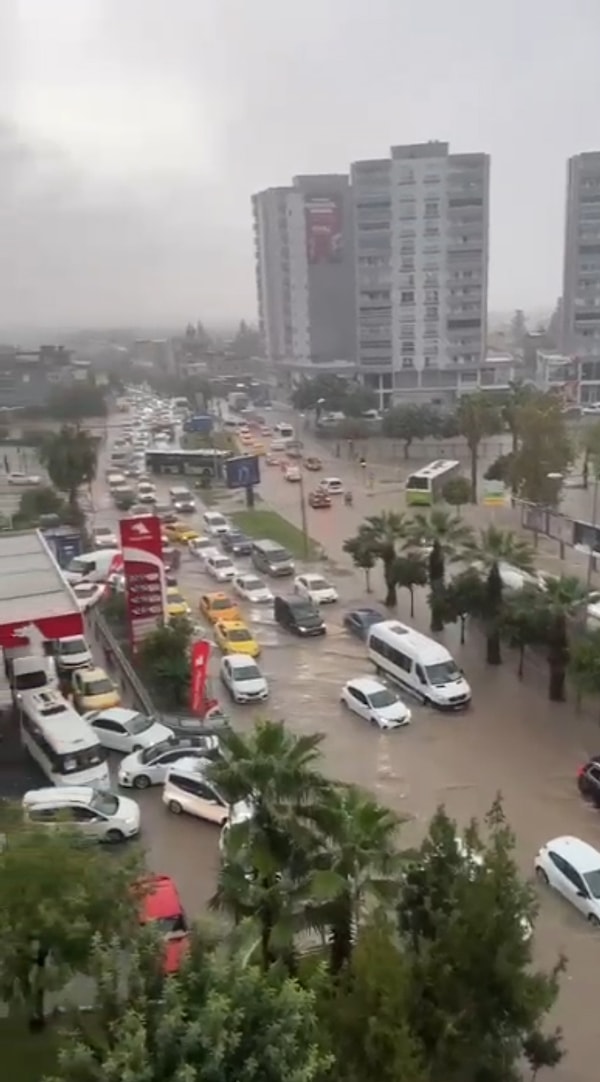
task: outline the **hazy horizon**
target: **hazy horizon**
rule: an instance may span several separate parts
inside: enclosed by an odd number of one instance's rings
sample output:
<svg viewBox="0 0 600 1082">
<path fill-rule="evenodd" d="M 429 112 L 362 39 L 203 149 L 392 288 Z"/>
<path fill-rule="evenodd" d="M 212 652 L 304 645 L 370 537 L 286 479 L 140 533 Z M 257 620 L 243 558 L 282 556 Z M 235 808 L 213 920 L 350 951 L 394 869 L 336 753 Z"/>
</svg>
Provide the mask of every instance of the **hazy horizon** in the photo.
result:
<svg viewBox="0 0 600 1082">
<path fill-rule="evenodd" d="M 214 325 L 256 316 L 250 197 L 258 189 L 290 183 L 294 174 L 346 171 L 354 159 L 386 156 L 392 144 L 443 139 L 456 151 L 485 151 L 491 155 L 490 310 L 551 310 L 561 289 L 566 160 L 573 153 L 600 148 L 596 109 L 600 79 L 595 53 L 600 31 L 600 7 L 590 0 L 577 0 L 571 10 L 557 0 L 508 1 L 492 11 L 473 0 L 431 0 L 427 8 L 415 1 L 305 0 L 301 9 L 283 9 L 272 0 L 120 0 L 3 0 L 0 11 L 0 144 L 3 166 L 0 176 L 0 335 L 14 329 L 181 325 L 190 317 Z"/>
</svg>

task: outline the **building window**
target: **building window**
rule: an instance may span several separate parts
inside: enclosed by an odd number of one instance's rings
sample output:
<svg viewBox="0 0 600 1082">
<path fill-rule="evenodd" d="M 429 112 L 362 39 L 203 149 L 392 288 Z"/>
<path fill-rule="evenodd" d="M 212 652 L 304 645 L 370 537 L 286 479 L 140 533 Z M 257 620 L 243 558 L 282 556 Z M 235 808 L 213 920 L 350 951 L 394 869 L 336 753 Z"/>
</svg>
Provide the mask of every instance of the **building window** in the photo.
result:
<svg viewBox="0 0 600 1082">
<path fill-rule="evenodd" d="M 414 359 L 411 357 L 402 357 L 402 369 L 414 369 Z"/>
<path fill-rule="evenodd" d="M 402 291 L 400 299 L 402 304 L 414 304 L 414 291 L 410 290 L 411 291 Z"/>
</svg>

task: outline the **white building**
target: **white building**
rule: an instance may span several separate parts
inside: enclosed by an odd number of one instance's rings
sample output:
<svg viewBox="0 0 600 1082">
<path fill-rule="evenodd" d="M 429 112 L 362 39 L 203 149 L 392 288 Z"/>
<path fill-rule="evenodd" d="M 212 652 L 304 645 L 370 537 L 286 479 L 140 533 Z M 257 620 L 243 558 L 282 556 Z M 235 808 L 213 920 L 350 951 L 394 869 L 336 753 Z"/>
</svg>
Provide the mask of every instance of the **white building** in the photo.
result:
<svg viewBox="0 0 600 1082">
<path fill-rule="evenodd" d="M 576 407 L 580 405 L 580 363 L 572 357 L 553 351 L 537 350 L 536 355 L 536 365 L 535 382 L 537 387 L 544 392 L 551 391 L 559 395 L 564 405 Z"/>
<path fill-rule="evenodd" d="M 600 152 L 590 152 L 573 156 L 568 162 L 562 313 L 562 352 L 580 361 L 581 405 L 600 401 Z"/>
<path fill-rule="evenodd" d="M 485 353 L 487 306 L 489 190 L 489 157 L 484 154 L 449 154 L 448 143 L 434 142 L 392 148 L 390 158 L 355 162 L 351 168 L 355 230 L 357 310 L 357 362 L 365 383 L 379 392 L 382 406 L 396 400 L 453 402 L 459 394 L 478 386 Z"/>
<path fill-rule="evenodd" d="M 303 374 L 311 376 L 317 372 L 337 370 L 354 373 L 355 345 L 355 301 L 352 208 L 348 175 L 297 176 L 290 187 L 268 189 L 252 196 L 259 319 L 270 367 L 282 381 Z"/>
</svg>

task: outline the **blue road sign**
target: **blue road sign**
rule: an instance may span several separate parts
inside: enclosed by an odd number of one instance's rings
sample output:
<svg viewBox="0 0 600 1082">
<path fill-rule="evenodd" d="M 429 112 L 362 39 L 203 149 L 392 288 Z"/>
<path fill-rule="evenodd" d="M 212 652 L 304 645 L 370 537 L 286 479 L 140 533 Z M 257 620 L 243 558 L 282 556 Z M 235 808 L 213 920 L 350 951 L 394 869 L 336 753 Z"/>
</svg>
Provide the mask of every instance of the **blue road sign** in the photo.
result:
<svg viewBox="0 0 600 1082">
<path fill-rule="evenodd" d="M 231 489 L 252 487 L 260 484 L 260 479 L 259 460 L 258 456 L 243 456 L 230 459 L 225 462 L 227 487 Z"/>
</svg>

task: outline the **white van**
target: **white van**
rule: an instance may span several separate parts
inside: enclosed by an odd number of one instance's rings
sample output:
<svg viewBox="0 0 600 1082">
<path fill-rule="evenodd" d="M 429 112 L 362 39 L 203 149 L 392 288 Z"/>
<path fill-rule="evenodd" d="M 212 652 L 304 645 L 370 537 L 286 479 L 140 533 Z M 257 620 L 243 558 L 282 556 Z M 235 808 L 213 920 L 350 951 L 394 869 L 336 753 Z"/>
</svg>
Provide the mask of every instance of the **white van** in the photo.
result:
<svg viewBox="0 0 600 1082">
<path fill-rule="evenodd" d="M 459 709 L 471 701 L 471 690 L 462 672 L 446 648 L 434 640 L 395 620 L 388 620 L 372 625 L 368 633 L 367 644 L 368 654 L 378 673 L 383 673 L 410 690 L 424 703 L 430 704 L 442 709 Z"/>
<path fill-rule="evenodd" d="M 283 422 L 279 422 L 274 427 L 274 436 L 284 440 L 294 440 L 294 428 L 289 423 Z"/>
<path fill-rule="evenodd" d="M 22 744 L 53 785 L 82 785 L 97 788 L 107 787 L 110 783 L 109 771 L 105 751 L 92 727 L 57 690 L 25 691 L 20 694 L 20 734 Z"/>
<path fill-rule="evenodd" d="M 84 553 L 74 558 L 63 573 L 68 583 L 75 584 L 81 582 L 99 582 L 107 580 L 110 573 L 121 568 L 114 565 L 119 563 L 121 556 L 121 549 L 103 549 Z"/>
</svg>

